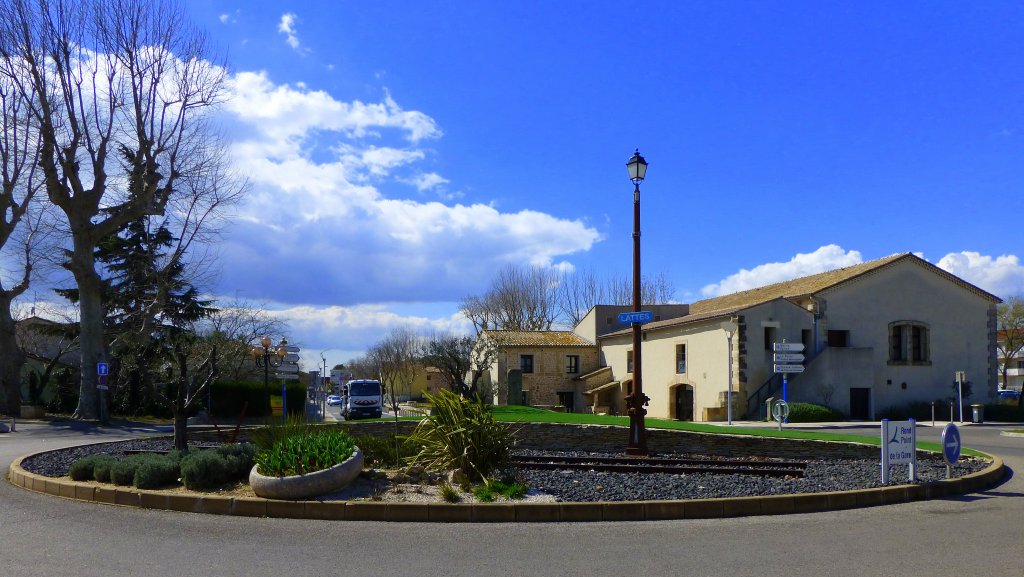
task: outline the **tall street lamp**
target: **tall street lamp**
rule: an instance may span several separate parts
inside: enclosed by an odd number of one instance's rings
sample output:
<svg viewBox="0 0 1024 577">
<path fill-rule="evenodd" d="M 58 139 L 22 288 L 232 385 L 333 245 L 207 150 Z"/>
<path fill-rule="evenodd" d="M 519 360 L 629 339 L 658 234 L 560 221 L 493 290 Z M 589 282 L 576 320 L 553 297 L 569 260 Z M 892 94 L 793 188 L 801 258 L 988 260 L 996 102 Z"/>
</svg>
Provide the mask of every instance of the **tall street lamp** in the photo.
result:
<svg viewBox="0 0 1024 577">
<path fill-rule="evenodd" d="M 285 347 L 287 344 L 287 340 L 282 338 L 281 342 L 275 350 L 271 348 L 272 341 L 269 336 L 264 336 L 261 340 L 260 345 L 252 348 L 251 353 L 255 360 L 257 367 L 264 369 L 264 378 L 265 408 L 269 417 L 271 411 L 270 407 L 269 392 L 269 369 L 280 367 L 283 363 L 287 354 Z"/>
<path fill-rule="evenodd" d="M 642 385 L 641 330 L 641 323 L 633 321 L 633 390 L 626 398 L 630 423 L 627 450 L 628 455 L 648 456 L 647 438 L 644 417 L 647 411 L 644 407 L 650 398 L 643 394 Z M 640 183 L 644 180 L 648 164 L 636 149 L 634 154 L 627 164 L 630 180 L 635 184 L 634 197 L 633 267 L 633 312 L 637 313 L 641 312 L 640 234 Z"/>
</svg>

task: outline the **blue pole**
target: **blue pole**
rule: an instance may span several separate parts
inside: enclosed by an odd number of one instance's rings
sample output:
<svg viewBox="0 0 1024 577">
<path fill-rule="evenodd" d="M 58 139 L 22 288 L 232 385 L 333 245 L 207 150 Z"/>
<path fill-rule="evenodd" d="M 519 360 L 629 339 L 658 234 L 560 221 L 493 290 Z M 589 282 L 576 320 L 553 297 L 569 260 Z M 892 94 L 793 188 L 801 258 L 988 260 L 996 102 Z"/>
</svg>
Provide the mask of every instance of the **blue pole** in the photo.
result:
<svg viewBox="0 0 1024 577">
<path fill-rule="evenodd" d="M 281 390 L 282 394 L 282 414 L 283 420 L 287 420 L 286 399 L 286 393 L 287 381 L 283 381 Z"/>
<path fill-rule="evenodd" d="M 782 389 L 782 393 L 783 401 L 788 403 L 787 387 L 788 383 L 788 374 L 783 372 Z M 788 423 L 788 418 L 784 418 L 782 422 Z"/>
</svg>

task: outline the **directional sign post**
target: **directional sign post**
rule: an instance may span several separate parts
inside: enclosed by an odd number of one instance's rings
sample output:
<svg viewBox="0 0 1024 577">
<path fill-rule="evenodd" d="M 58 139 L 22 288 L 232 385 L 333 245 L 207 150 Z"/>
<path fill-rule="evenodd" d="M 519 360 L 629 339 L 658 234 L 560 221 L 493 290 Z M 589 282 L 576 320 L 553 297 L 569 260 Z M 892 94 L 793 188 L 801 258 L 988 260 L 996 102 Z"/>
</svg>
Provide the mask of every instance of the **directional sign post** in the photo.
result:
<svg viewBox="0 0 1024 577">
<path fill-rule="evenodd" d="M 641 311 L 639 312 L 632 312 L 620 313 L 618 316 L 618 322 L 624 324 L 641 323 L 647 323 L 653 321 L 653 313 L 650 311 Z"/>
<path fill-rule="evenodd" d="M 943 451 L 943 456 L 947 464 L 947 479 L 951 478 L 951 466 L 959 459 L 961 447 L 961 439 L 959 431 L 957 427 L 954 423 L 950 422 L 944 428 L 941 435 L 941 443 Z"/>
<path fill-rule="evenodd" d="M 804 359 L 802 352 L 805 349 L 803 343 L 788 343 L 784 341 L 780 343 L 773 343 L 773 373 L 782 373 L 782 399 L 788 402 L 788 374 L 801 373 L 804 371 L 803 365 L 797 363 L 802 363 Z"/>
</svg>

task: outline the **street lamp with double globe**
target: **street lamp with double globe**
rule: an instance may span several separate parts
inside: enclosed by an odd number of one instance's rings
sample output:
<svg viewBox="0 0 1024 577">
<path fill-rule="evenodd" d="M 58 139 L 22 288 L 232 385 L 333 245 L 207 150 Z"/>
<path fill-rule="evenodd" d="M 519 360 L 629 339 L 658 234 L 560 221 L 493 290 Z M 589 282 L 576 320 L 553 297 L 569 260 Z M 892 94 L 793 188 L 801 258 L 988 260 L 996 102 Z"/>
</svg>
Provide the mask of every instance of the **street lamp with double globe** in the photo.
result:
<svg viewBox="0 0 1024 577">
<path fill-rule="evenodd" d="M 271 348 L 272 341 L 269 336 L 265 336 L 260 340 L 260 345 L 252 348 L 251 353 L 255 360 L 257 368 L 264 368 L 264 382 L 265 404 L 266 415 L 269 417 L 271 413 L 269 390 L 269 369 L 280 367 L 283 363 L 287 354 L 287 340 L 282 338 L 281 342 L 276 349 Z"/>
</svg>

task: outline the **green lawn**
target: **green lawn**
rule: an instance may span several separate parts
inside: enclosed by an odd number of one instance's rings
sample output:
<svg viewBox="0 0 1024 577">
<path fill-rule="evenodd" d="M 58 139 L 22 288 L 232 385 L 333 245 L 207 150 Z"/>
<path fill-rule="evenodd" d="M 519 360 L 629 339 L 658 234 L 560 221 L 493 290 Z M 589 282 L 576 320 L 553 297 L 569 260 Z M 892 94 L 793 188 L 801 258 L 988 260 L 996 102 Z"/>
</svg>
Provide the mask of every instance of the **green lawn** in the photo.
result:
<svg viewBox="0 0 1024 577">
<path fill-rule="evenodd" d="M 878 432 L 871 435 L 858 435 L 817 431 L 796 430 L 784 428 L 780 431 L 774 428 L 731 427 L 718 425 L 670 420 L 647 418 L 645 422 L 647 428 L 680 430 L 705 433 L 829 441 L 851 442 L 879 446 L 881 441 Z M 498 420 L 508 422 L 532 422 L 611 425 L 628 427 L 628 417 L 571 413 L 563 413 L 523 406 L 493 406 L 493 413 Z M 941 452 L 942 448 L 939 443 L 918 441 L 917 447 L 922 450 Z M 984 454 L 970 449 L 964 449 L 962 454 L 974 456 L 985 456 Z"/>
</svg>

